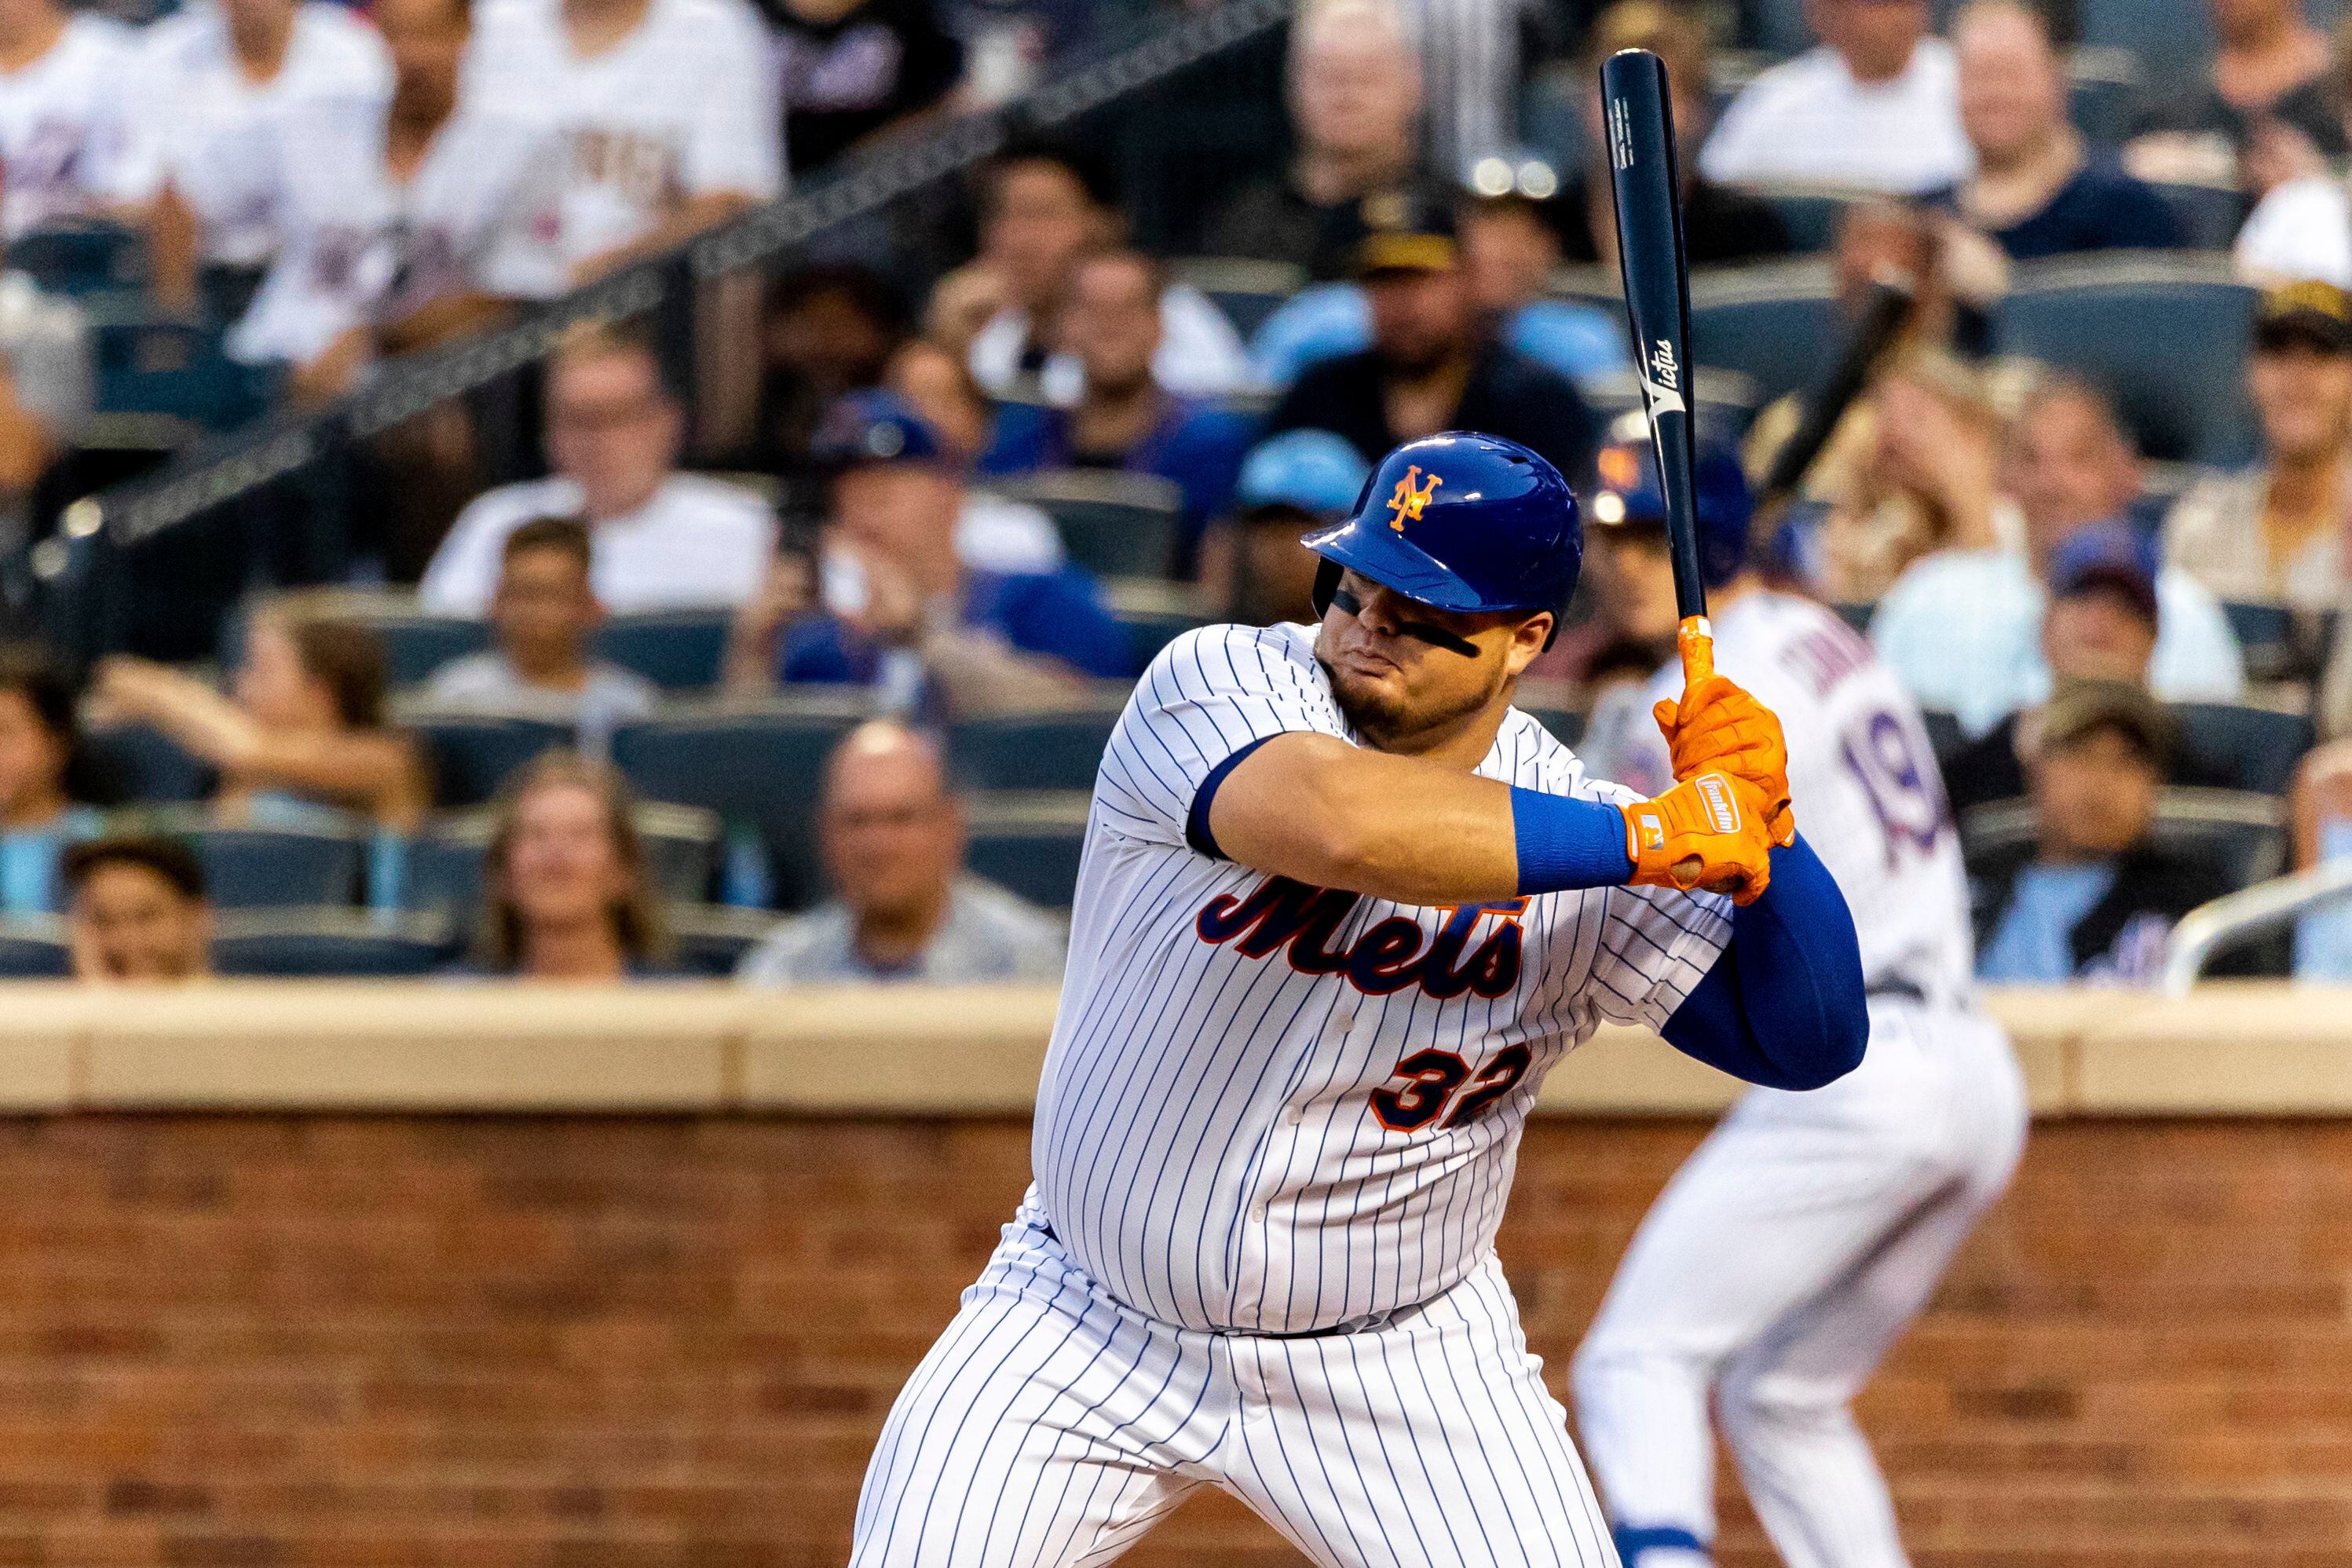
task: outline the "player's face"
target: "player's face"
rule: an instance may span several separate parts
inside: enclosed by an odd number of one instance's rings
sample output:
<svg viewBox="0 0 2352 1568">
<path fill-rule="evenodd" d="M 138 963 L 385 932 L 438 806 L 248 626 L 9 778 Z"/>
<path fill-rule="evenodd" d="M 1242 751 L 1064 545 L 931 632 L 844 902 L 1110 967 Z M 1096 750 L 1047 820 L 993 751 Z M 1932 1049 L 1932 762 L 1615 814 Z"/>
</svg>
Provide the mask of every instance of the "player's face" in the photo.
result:
<svg viewBox="0 0 2352 1568">
<path fill-rule="evenodd" d="M 2042 856 L 2047 860 L 2075 861 L 2109 858 L 2128 850 L 2144 836 L 2153 817 L 2158 779 L 2156 768 L 2130 739 L 2112 728 L 2101 728 L 2044 753 L 2033 765 L 2032 787 Z"/>
<path fill-rule="evenodd" d="M 504 892 L 519 913 L 525 929 L 581 925 L 603 919 L 629 894 L 629 878 L 605 818 L 605 806 L 594 791 L 573 782 L 551 782 L 530 791 L 518 803 L 504 870 Z"/>
<path fill-rule="evenodd" d="M 2249 360 L 2248 384 L 2262 424 L 2265 446 L 2273 458 L 2307 461 L 2334 450 L 2344 442 L 2352 424 L 2352 354 L 2329 351 L 2311 343 L 2289 342 L 2256 351 Z"/>
<path fill-rule="evenodd" d="M 1383 750 L 1421 751 L 1460 732 L 1467 722 L 1506 698 L 1512 682 L 1541 651 L 1552 621 L 1549 614 L 1446 612 L 1411 601 L 1351 570 L 1342 575 L 1341 589 L 1360 603 L 1352 612 L 1335 601 L 1322 620 L 1316 650 L 1341 709 L 1361 735 Z"/>
<path fill-rule="evenodd" d="M 0 821 L 13 818 L 17 812 L 54 803 L 58 799 L 66 759 L 64 745 L 42 723 L 31 702 L 20 691 L 0 689 Z"/>
<path fill-rule="evenodd" d="M 1679 624 L 1670 555 L 1663 530 L 1630 528 L 1601 533 L 1601 548 L 1594 553 L 1595 588 L 1601 612 L 1619 636 L 1638 642 L 1664 643 L 1672 640 Z"/>
<path fill-rule="evenodd" d="M 184 897 L 168 881 L 142 865 L 114 862 L 91 870 L 74 899 L 69 913 L 75 977 L 82 980 L 180 981 L 206 972 L 209 922 L 202 904 Z"/>
<path fill-rule="evenodd" d="M 550 660 L 574 660 L 598 618 L 598 608 L 584 563 L 567 550 L 532 548 L 507 557 L 490 612 L 499 645 L 528 671 Z"/>
</svg>

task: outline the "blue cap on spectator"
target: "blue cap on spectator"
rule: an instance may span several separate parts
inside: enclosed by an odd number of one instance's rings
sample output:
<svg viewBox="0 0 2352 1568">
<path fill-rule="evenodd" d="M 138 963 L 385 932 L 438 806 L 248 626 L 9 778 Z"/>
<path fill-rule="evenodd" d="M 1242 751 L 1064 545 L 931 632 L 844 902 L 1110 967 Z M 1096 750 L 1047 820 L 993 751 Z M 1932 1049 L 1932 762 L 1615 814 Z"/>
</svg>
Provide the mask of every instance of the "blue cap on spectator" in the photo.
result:
<svg viewBox="0 0 2352 1568">
<path fill-rule="evenodd" d="M 2112 521 L 2084 526 L 2066 537 L 2052 551 L 2048 575 L 2050 591 L 2054 598 L 2063 599 L 2099 590 L 2114 592 L 2131 605 L 2152 627 L 2158 620 L 2157 578 L 2161 567 L 2156 543 L 2125 522 Z"/>
<path fill-rule="evenodd" d="M 871 389 L 846 393 L 831 403 L 812 439 L 811 456 L 820 465 L 842 468 L 865 464 L 936 463 L 945 457 L 946 444 L 937 429 L 904 398 L 887 390 Z"/>
<path fill-rule="evenodd" d="M 1286 505 L 1314 514 L 1341 514 L 1354 508 L 1371 469 L 1351 444 L 1330 431 L 1303 428 L 1282 433 L 1258 444 L 1246 457 L 1238 480 L 1237 499 L 1243 509 Z"/>
</svg>

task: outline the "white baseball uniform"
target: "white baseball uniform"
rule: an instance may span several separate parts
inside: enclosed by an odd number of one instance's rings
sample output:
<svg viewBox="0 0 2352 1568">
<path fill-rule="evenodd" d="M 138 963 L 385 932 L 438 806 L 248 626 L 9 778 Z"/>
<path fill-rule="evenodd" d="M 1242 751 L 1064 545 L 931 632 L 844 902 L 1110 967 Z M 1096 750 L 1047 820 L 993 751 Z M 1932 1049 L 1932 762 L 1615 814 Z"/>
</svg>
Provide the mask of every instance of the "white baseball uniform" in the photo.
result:
<svg viewBox="0 0 2352 1568">
<path fill-rule="evenodd" d="M 1853 910 L 1870 999 L 1871 1041 L 1861 1067 L 1824 1088 L 1803 1093 L 1752 1089 L 1672 1181 L 1637 1235 L 1573 1366 L 1580 1428 L 1630 1562 L 1647 1545 L 1702 1552 L 1714 1535 L 1710 1389 L 1759 1516 L 1790 1568 L 1889 1568 L 1905 1561 L 1885 1486 L 1846 1406 L 1929 1291 L 1975 1219 L 2001 1192 L 2021 1148 L 2025 1122 L 2022 1083 L 2000 1029 L 1975 1008 L 1965 878 L 1936 762 L 1916 706 L 1860 635 L 1809 600 L 1758 590 L 1738 598 L 1713 618 L 1716 667 L 1779 716 L 1787 739 L 1790 790 L 1801 828 Z M 1668 776 L 1665 743 L 1652 726 L 1641 753 L 1618 759 L 1635 788 Z M 1679 695 L 1679 664 L 1659 674 L 1650 697 Z"/>
<path fill-rule="evenodd" d="M 113 19 L 85 13 L 70 16 L 54 45 L 39 57 L 14 71 L 0 72 L 0 230 L 10 239 L 48 222 L 90 214 L 137 194 L 127 184 L 131 147 L 127 121 L 127 83 L 137 52 L 136 34 Z"/>
<path fill-rule="evenodd" d="M 1198 1485 L 1224 1487 L 1319 1564 L 1611 1564 L 1615 1559 L 1563 1420 L 1528 1351 L 1493 1248 L 1525 1120 L 1544 1074 L 1605 1019 L 1659 1027 L 1714 964 L 1730 936 L 1728 904 L 1713 895 L 1619 886 L 1453 908 L 1416 908 L 1272 877 L 1222 859 L 1206 838 L 1203 793 L 1255 742 L 1292 730 L 1356 740 L 1313 653 L 1313 626 L 1213 627 L 1181 637 L 1152 662 L 1114 732 L 1099 770 L 1076 891 L 1069 962 L 1034 1122 L 1034 1184 L 991 1264 L 895 1405 L 868 1470 L 857 1521 L 856 1566 L 1096 1564 L 1116 1556 Z M 1528 789 L 1623 802 L 1532 718 L 1512 710 L 1477 774 Z"/>
<path fill-rule="evenodd" d="M 620 42 L 591 57 L 576 55 L 562 24 L 559 0 L 486 0 L 478 11 L 460 89 L 460 110 L 492 111 L 521 120 L 561 141 L 560 175 L 538 193 L 525 231 L 533 244 L 504 247 L 487 284 L 493 293 L 538 298 L 563 291 L 576 264 L 646 236 L 681 198 L 724 192 L 764 201 L 782 189 L 782 124 L 772 77 L 772 54 L 755 15 L 743 0 L 653 0 L 640 26 Z"/>
</svg>

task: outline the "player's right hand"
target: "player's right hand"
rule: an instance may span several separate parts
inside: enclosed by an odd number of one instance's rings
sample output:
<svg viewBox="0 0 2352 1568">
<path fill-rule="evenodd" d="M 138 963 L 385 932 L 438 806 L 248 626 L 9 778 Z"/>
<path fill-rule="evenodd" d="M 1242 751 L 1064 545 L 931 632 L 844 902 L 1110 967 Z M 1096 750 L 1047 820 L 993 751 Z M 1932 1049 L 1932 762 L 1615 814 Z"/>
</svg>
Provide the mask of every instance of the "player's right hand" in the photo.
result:
<svg viewBox="0 0 2352 1568">
<path fill-rule="evenodd" d="M 1633 868 L 1632 884 L 1727 893 L 1743 906 L 1762 894 L 1769 882 L 1772 837 L 1764 798 L 1753 786 L 1723 770 L 1712 769 L 1696 774 L 1656 797 L 1623 807 Z"/>
<path fill-rule="evenodd" d="M 1727 771 L 1763 793 L 1773 841 L 1785 848 L 1795 840 L 1795 818 L 1790 806 L 1786 741 L 1778 716 L 1746 690 L 1714 671 L 1709 638 L 1686 621 L 1678 634 L 1686 681 L 1680 701 L 1662 700 L 1654 706 L 1653 716 L 1669 747 L 1674 777 L 1685 779 L 1713 768 Z"/>
</svg>

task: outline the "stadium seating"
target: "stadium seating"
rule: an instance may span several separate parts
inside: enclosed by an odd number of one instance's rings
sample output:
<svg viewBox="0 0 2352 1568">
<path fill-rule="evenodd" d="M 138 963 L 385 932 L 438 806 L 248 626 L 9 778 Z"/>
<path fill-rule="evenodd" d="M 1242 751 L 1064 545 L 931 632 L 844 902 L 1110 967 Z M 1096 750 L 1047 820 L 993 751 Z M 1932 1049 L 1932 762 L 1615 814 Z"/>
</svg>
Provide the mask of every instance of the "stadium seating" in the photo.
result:
<svg viewBox="0 0 2352 1568">
<path fill-rule="evenodd" d="M 482 895 L 484 860 L 495 824 L 494 813 L 486 809 L 437 815 L 408 840 L 399 906 L 413 912 L 464 916 L 478 907 Z M 651 880 L 662 898 L 694 903 L 708 894 L 718 860 L 721 824 L 717 813 L 695 807 L 649 801 L 637 806 L 633 820 L 646 852 Z"/>
<path fill-rule="evenodd" d="M 2186 180 L 2150 182 L 2170 209 L 2186 246 L 2196 251 L 2227 251 L 2252 206 L 2250 197 L 2235 184 L 2215 184 Z"/>
<path fill-rule="evenodd" d="M 140 827 L 184 838 L 194 848 L 204 867 L 208 894 L 215 907 L 233 909 L 289 905 L 353 905 L 362 889 L 373 835 L 367 826 L 355 817 L 345 826 L 222 825 L 210 820 L 204 806 L 180 806 L 138 815 Z"/>
<path fill-rule="evenodd" d="M 971 789 L 1090 789 L 1106 744 L 1126 704 L 1128 688 L 1121 683 L 1108 683 L 1088 700 L 1065 709 L 963 719 L 950 726 L 948 743 L 948 766 L 958 788 Z"/>
<path fill-rule="evenodd" d="M 1848 207 L 1869 194 L 1843 187 L 1802 183 L 1759 183 L 1747 188 L 1764 202 L 1780 217 L 1798 252 L 1811 254 L 1832 250 L 1839 226 Z"/>
<path fill-rule="evenodd" d="M 447 922 L 426 916 L 387 916 L 345 908 L 267 909 L 221 917 L 212 946 L 214 966 L 223 975 L 283 977 L 395 977 L 428 975 L 451 962 L 459 947 Z"/>
<path fill-rule="evenodd" d="M 815 855 L 814 810 L 823 763 L 833 747 L 866 712 L 855 698 L 830 695 L 785 699 L 756 706 L 726 705 L 621 727 L 613 738 L 613 758 L 646 800 L 702 807 L 722 814 L 729 829 L 750 826 L 765 847 L 773 900 L 779 908 L 801 909 L 819 898 L 824 882 Z"/>
<path fill-rule="evenodd" d="M 2187 745 L 2204 758 L 2225 768 L 2235 789 L 2282 796 L 2291 784 L 2295 768 L 2315 739 L 2315 727 L 2308 714 L 2246 705 L 2191 703 L 2172 705 Z"/>
<path fill-rule="evenodd" d="M 277 595 L 271 602 L 290 613 L 325 617 L 357 622 L 373 634 L 383 651 L 391 680 L 398 687 L 421 685 L 444 664 L 490 647 L 490 628 L 484 619 L 427 614 L 409 593 L 341 589 L 308 589 Z M 219 646 L 221 663 L 234 666 L 241 658 L 248 605 L 241 604 L 223 621 Z"/>
<path fill-rule="evenodd" d="M 2169 788 L 2160 792 L 2151 835 L 2157 844 L 2200 856 L 2221 867 L 2234 887 L 2243 887 L 2279 874 L 2285 862 L 2286 832 L 2284 803 L 2272 796 L 2233 790 Z M 1966 811 L 1959 823 L 1965 857 L 1972 873 L 2022 852 L 2036 833 L 2031 800 L 1992 802 Z"/>
<path fill-rule="evenodd" d="M 2294 615 L 2286 605 L 2277 602 L 2225 601 L 2222 606 L 2231 631 L 2244 656 L 2249 674 L 2258 679 L 2276 677 L 2292 661 L 2295 653 Z"/>
<path fill-rule="evenodd" d="M 137 230 L 100 219 L 58 219 L 28 231 L 8 242 L 6 258 L 9 269 L 26 273 L 45 290 L 74 296 L 141 287 L 147 271 L 144 235 Z"/>
<path fill-rule="evenodd" d="M 1237 257 L 1206 256 L 1179 259 L 1170 265 L 1172 277 L 1199 290 L 1216 304 L 1245 341 L 1265 319 L 1308 281 L 1304 269 L 1289 263 Z"/>
<path fill-rule="evenodd" d="M 2152 82 L 2200 72 L 2212 53 L 2214 40 L 2207 0 L 2077 0 L 2075 14 L 2081 44 L 2126 50 L 2137 58 Z"/>
<path fill-rule="evenodd" d="M 96 370 L 96 406 L 104 413 L 166 415 L 207 430 L 225 430 L 252 420 L 268 406 L 272 389 L 265 373 L 229 360 L 222 353 L 216 331 L 201 319 L 156 309 L 142 299 L 106 296 L 87 300 Z"/>
<path fill-rule="evenodd" d="M 545 721 L 472 714 L 404 710 L 398 721 L 420 738 L 427 751 L 433 771 L 436 805 L 444 808 L 472 806 L 492 799 L 508 776 L 547 750 L 571 747 L 577 737 L 569 726 Z"/>
<path fill-rule="evenodd" d="M 2143 87 L 2143 73 L 2137 57 L 2125 50 L 2109 47 L 2079 47 L 2069 57 L 2069 116 L 2075 128 L 2093 143 L 2112 147 L 2126 139 L 2138 111 Z"/>
<path fill-rule="evenodd" d="M 103 727 L 84 732 L 84 755 L 107 802 L 171 803 L 201 800 L 210 793 L 214 771 L 160 731 L 143 725 Z"/>
<path fill-rule="evenodd" d="M 1141 669 L 1169 643 L 1184 632 L 1217 620 L 1203 601 L 1199 591 L 1188 584 L 1161 582 L 1140 579 L 1111 579 L 1102 585 L 1104 601 L 1111 615 L 1129 633 L 1136 669 Z"/>
<path fill-rule="evenodd" d="M 730 977 L 743 956 L 778 925 L 778 917 L 772 913 L 702 904 L 676 904 L 665 912 L 673 944 L 673 960 L 677 967 L 692 975 L 719 978 Z"/>
<path fill-rule="evenodd" d="M 1969 737 L 1957 716 L 1948 711 L 1930 709 L 1923 712 L 1922 716 L 1933 752 L 1940 765 L 1963 748 L 1969 742 Z"/>
<path fill-rule="evenodd" d="M 1066 909 L 1073 901 L 1090 797 L 1083 789 L 990 792 L 967 799 L 970 870 L 1034 903 L 1049 908 Z"/>
<path fill-rule="evenodd" d="M 2225 259 L 2119 254 L 2021 266 L 2015 286 L 1995 312 L 1995 340 L 2000 351 L 2063 365 L 2109 390 L 2147 456 L 2225 465 L 2243 460 L 2253 451 L 2253 423 L 2242 377 L 2256 295 L 2230 278 Z"/>
<path fill-rule="evenodd" d="M 667 691 L 688 691 L 709 687 L 718 684 L 731 618 L 726 611 L 680 611 L 612 617 L 599 629 L 594 646 L 596 655 L 637 673 Z"/>
<path fill-rule="evenodd" d="M 1823 262 L 1801 261 L 1747 267 L 1696 276 L 1692 281 L 1692 356 L 1699 366 L 1735 370 L 1752 380 L 1763 402 L 1807 386 L 1827 369 L 1826 357 L 1834 352 L 1839 320 L 1832 273 Z"/>
<path fill-rule="evenodd" d="M 63 921 L 54 916 L 11 915 L 0 918 L 0 979 L 61 978 L 70 973 L 69 946 Z"/>
<path fill-rule="evenodd" d="M 1035 505 L 1055 519 L 1072 562 L 1101 577 L 1167 577 L 1175 558 L 1182 495 L 1172 482 L 1156 476 L 1098 470 L 1065 470 L 989 481 L 989 488 L 1002 497 Z"/>
</svg>

